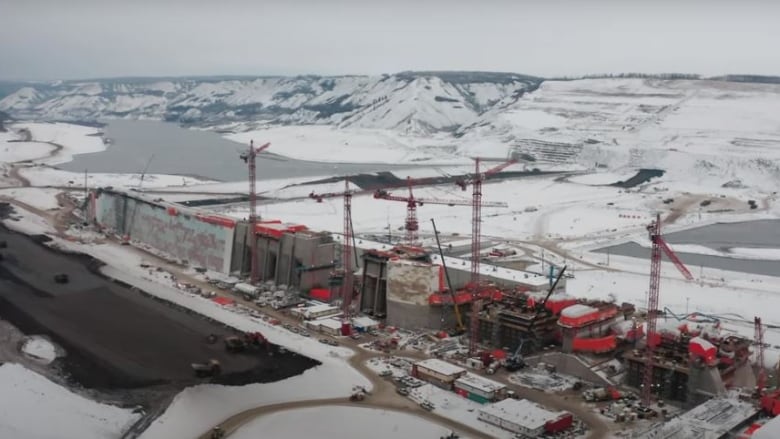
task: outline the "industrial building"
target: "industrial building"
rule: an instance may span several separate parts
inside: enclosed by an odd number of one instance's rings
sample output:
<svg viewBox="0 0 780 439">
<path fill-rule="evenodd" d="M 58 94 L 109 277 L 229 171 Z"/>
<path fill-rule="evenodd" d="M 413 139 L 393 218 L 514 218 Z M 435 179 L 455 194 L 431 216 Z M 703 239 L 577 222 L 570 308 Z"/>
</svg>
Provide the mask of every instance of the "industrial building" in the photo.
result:
<svg viewBox="0 0 780 439">
<path fill-rule="evenodd" d="M 323 319 L 307 321 L 306 323 L 306 327 L 314 331 L 319 332 L 325 334 L 336 336 L 341 334 L 342 321 L 334 318 L 325 318 Z"/>
<path fill-rule="evenodd" d="M 411 375 L 417 378 L 428 382 L 442 388 L 449 390 L 453 389 L 455 381 L 466 374 L 466 370 L 460 367 L 438 359 L 426 359 L 413 364 Z"/>
<path fill-rule="evenodd" d="M 504 384 L 470 373 L 466 373 L 454 381 L 454 391 L 458 394 L 471 400 L 478 402 L 482 404 L 501 400 L 507 397 L 507 388 Z"/>
<path fill-rule="evenodd" d="M 749 362 L 751 340 L 734 336 L 719 338 L 713 335 L 702 338 L 700 330 L 691 331 L 681 324 L 681 329 L 665 330 L 650 337 L 650 342 L 655 344 L 653 367 L 653 392 L 658 398 L 683 402 L 690 406 L 700 403 L 716 395 L 723 394 L 727 388 L 744 388 L 752 391 L 756 384 L 755 376 Z M 648 359 L 645 350 L 634 349 L 624 352 L 623 357 L 626 364 L 626 384 L 638 388 L 643 385 L 644 370 Z"/>
<path fill-rule="evenodd" d="M 497 403 L 486 405 L 479 410 L 478 419 L 483 421 L 526 437 L 535 438 L 547 433 L 558 433 L 571 427 L 573 423 L 573 417 L 570 413 L 562 412 L 551 412 L 528 400 L 505 399 Z"/>
</svg>

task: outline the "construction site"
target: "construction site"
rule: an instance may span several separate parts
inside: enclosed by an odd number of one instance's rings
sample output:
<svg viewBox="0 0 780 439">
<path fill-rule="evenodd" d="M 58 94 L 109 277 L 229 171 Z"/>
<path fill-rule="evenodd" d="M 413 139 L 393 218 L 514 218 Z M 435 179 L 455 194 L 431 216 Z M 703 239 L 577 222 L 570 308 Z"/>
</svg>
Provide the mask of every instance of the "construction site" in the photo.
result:
<svg viewBox="0 0 780 439">
<path fill-rule="evenodd" d="M 662 237 L 660 213 L 647 226 L 647 238 L 652 250 L 646 306 L 581 298 L 566 286 L 572 275 L 565 265 L 552 264 L 536 272 L 502 266 L 499 261 L 514 254 L 510 249 L 483 248 L 481 222 L 483 182 L 518 161 L 512 158 L 484 171 L 478 158 L 473 173 L 453 177 L 446 182 L 412 179 L 379 187 L 376 181 L 357 186 L 350 177 L 343 178 L 343 192 L 318 192 L 315 184 L 307 198 L 314 208 L 328 198 L 343 202 L 343 231 L 312 230 L 306 225 L 257 216 L 255 156 L 269 146 L 250 146 L 241 158 L 248 164 L 249 194 L 249 217 L 241 219 L 221 214 L 219 201 L 208 203 L 167 201 L 163 194 L 103 187 L 91 191 L 84 205 L 88 224 L 120 241 L 195 270 L 201 278 L 263 313 L 292 316 L 303 324 L 287 328 L 308 337 L 308 330 L 334 339 L 355 340 L 364 349 L 402 356 L 410 350 L 437 360 L 434 367 L 426 369 L 422 364 L 393 369 L 399 394 L 417 401 L 424 410 L 432 411 L 434 397 L 408 391 L 418 379 L 486 405 L 512 397 L 514 392 L 492 392 L 505 384 L 482 382 L 487 374 L 504 383 L 581 394 L 582 403 L 597 404 L 595 410 L 616 422 L 661 422 L 682 411 L 734 397 L 745 402 L 719 435 L 700 437 L 726 438 L 765 415 L 772 415 L 779 393 L 768 392 L 767 373 L 763 366 L 763 328 L 760 317 L 755 318 L 755 338 L 720 332 L 720 318 L 696 312 L 678 315 L 659 307 L 661 259 L 665 255 L 688 281 L 694 277 Z M 405 203 L 404 237 L 384 241 L 354 233 L 351 202 L 353 195 L 370 193 L 375 200 Z M 427 204 L 470 205 L 473 214 L 469 257 L 452 257 L 452 239 L 446 242 L 431 219 L 435 235 L 420 237 L 417 207 Z M 539 414 L 528 427 L 514 417 L 501 418 L 506 409 L 499 406 L 479 413 L 484 422 L 531 437 L 569 433 L 574 437 L 578 419 L 566 411 L 546 413 L 543 408 L 521 408 Z M 414 197 L 413 187 L 446 183 L 471 192 L 471 201 Z M 457 387 L 467 370 L 475 376 Z M 273 199 L 261 201 L 273 211 Z M 490 207 L 501 208 L 503 203 L 491 203 Z"/>
</svg>

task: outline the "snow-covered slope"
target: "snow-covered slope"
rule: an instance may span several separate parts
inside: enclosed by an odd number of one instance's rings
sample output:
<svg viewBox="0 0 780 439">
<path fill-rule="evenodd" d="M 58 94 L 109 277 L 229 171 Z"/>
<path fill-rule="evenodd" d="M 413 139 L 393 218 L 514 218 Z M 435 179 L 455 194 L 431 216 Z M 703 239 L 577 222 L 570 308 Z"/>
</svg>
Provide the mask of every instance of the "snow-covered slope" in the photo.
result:
<svg viewBox="0 0 780 439">
<path fill-rule="evenodd" d="M 391 129 L 419 134 L 440 131 L 453 131 L 476 120 L 479 115 L 491 108 L 511 103 L 525 92 L 535 88 L 541 80 L 516 74 L 441 72 L 410 72 L 374 77 L 358 76 L 321 77 L 317 76 L 208 79 L 137 80 L 71 81 L 58 84 L 26 87 L 0 100 L 0 109 L 20 118 L 71 120 L 94 120 L 99 118 L 120 117 L 161 119 L 210 126 L 236 121 L 257 123 L 304 124 L 323 124 L 347 127 Z"/>
<path fill-rule="evenodd" d="M 0 366 L 0 390 L 3 396 L 0 400 L 0 437 L 9 438 L 44 439 L 69 438 L 98 439 L 119 438 L 140 416 L 127 409 L 101 404 L 84 398 L 17 364 L 7 363 Z"/>
</svg>

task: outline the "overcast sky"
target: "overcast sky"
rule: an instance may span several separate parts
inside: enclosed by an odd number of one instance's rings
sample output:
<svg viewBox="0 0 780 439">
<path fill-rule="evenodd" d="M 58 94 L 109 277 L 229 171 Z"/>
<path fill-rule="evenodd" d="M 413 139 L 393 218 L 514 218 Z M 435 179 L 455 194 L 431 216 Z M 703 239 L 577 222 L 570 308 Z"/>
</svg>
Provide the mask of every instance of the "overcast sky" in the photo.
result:
<svg viewBox="0 0 780 439">
<path fill-rule="evenodd" d="M 780 75 L 780 1 L 774 0 L 541 0 L 537 1 L 517 0 L 285 0 L 0 0 L 0 79 L 60 79 L 129 76 L 234 74 L 374 74 L 413 70 L 475 70 L 506 71 L 551 76 L 612 72 L 690 72 L 706 74 L 747 73 Z"/>
</svg>

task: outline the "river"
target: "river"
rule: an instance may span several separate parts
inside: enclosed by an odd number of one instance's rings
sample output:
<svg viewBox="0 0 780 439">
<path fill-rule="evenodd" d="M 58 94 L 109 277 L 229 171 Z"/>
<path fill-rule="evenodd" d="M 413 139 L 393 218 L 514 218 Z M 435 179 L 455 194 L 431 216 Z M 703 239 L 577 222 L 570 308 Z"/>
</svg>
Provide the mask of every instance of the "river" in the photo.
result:
<svg viewBox="0 0 780 439">
<path fill-rule="evenodd" d="M 147 172 L 151 174 L 170 174 L 194 176 L 223 181 L 247 181 L 247 168 L 245 163 L 239 159 L 239 154 L 247 146 L 226 139 L 211 131 L 185 129 L 175 124 L 156 121 L 110 120 L 105 128 L 105 135 L 113 141 L 104 152 L 75 155 L 74 160 L 58 167 L 76 172 L 141 173 L 152 155 L 153 157 Z M 306 177 L 332 175 L 345 175 L 366 172 L 386 171 L 415 168 L 411 165 L 321 163 L 295 160 L 264 152 L 257 157 L 258 180 L 292 177 Z M 284 145 L 277 145 L 281 150 Z"/>
</svg>

